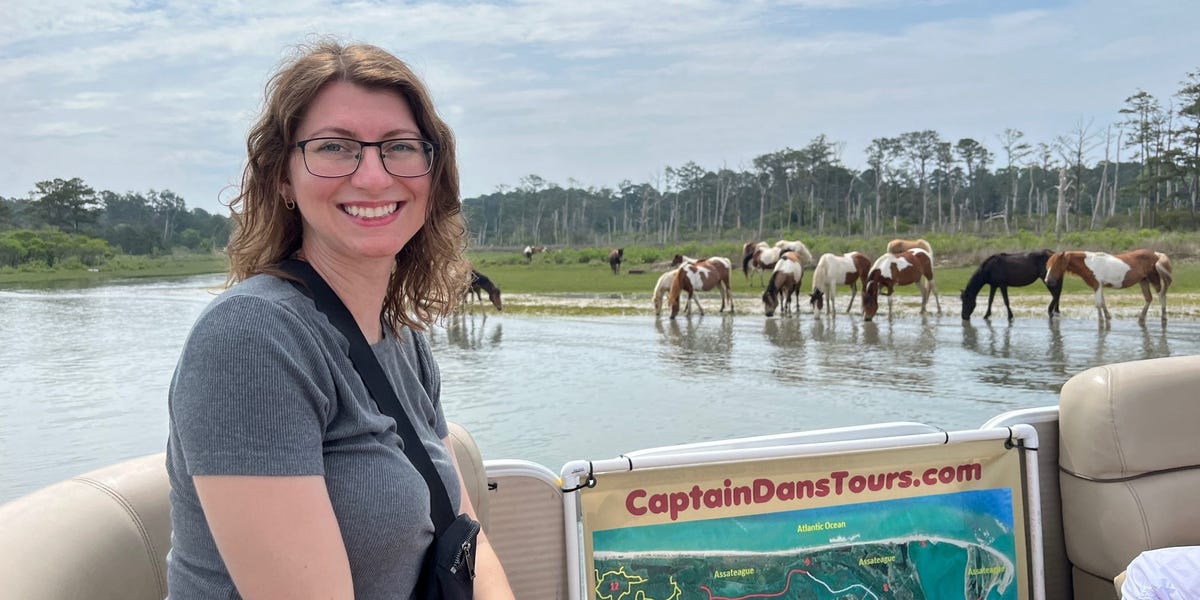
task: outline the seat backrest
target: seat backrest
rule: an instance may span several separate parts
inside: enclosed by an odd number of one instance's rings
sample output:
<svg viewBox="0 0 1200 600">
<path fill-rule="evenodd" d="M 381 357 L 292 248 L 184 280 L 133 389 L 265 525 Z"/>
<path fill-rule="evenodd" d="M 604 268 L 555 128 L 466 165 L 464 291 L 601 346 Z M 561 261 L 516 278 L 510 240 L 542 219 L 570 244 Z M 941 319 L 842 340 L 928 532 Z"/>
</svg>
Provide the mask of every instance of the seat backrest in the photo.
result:
<svg viewBox="0 0 1200 600">
<path fill-rule="evenodd" d="M 170 545 L 169 488 L 163 452 L 93 471 L 42 489 L 0 507 L 0 597 L 28 600 L 63 600 L 75 597 L 103 600 L 161 600 L 166 596 L 165 557 Z"/>
<path fill-rule="evenodd" d="M 0 506 L 0 599 L 61 600 L 84 598 L 91 600 L 161 600 L 167 596 L 165 558 L 170 546 L 169 483 L 165 467 L 165 454 L 159 453 L 99 469 L 50 486 Z M 479 517 L 486 527 L 488 506 L 486 473 L 475 441 L 465 429 L 452 422 L 449 437 L 469 495 Z"/>
<path fill-rule="evenodd" d="M 1060 480 L 1067 554 L 1073 568 L 1074 598 L 1117 598 L 1112 581 L 1143 550 L 1171 546 L 1200 544 L 1200 511 L 1195 508 L 1200 491 L 1200 443 L 1196 443 L 1200 426 L 1200 356 L 1183 356 L 1115 364 L 1092 368 L 1073 377 L 1062 388 L 1060 402 Z"/>
</svg>

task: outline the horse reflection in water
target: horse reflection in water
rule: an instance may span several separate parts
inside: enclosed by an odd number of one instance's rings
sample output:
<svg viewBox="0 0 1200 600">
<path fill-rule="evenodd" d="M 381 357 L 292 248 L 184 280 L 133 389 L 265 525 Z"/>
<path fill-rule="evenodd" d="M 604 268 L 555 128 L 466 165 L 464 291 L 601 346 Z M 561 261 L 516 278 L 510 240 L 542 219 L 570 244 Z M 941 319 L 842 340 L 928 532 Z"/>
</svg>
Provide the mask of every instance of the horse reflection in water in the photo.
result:
<svg viewBox="0 0 1200 600">
<path fill-rule="evenodd" d="M 655 325 L 663 350 L 662 355 L 666 362 L 675 363 L 687 373 L 719 373 L 728 374 L 731 368 L 730 358 L 733 348 L 733 320 L 729 318 L 715 320 L 685 320 L 682 325 L 679 320 L 655 320 Z"/>
<path fill-rule="evenodd" d="M 496 322 L 490 330 L 487 325 L 488 318 L 486 313 L 478 315 L 457 312 L 450 315 L 445 322 L 445 329 L 449 345 L 466 350 L 478 350 L 486 347 L 496 347 L 500 345 L 502 338 L 502 323 Z"/>
</svg>

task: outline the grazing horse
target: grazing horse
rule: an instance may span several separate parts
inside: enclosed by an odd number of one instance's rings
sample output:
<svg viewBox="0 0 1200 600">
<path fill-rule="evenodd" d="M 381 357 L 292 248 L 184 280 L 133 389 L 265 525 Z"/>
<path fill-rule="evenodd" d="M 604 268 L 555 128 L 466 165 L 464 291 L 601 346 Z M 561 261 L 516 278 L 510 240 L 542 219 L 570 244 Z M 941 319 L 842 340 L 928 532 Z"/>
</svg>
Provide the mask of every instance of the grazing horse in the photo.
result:
<svg viewBox="0 0 1200 600">
<path fill-rule="evenodd" d="M 894 239 L 887 244 L 887 252 L 893 254 L 899 254 L 905 251 L 919 248 L 926 251 L 932 260 L 932 250 L 930 244 L 924 239 L 911 240 L 901 239 Z"/>
<path fill-rule="evenodd" d="M 486 290 L 488 294 L 490 302 L 499 311 L 503 311 L 502 307 L 501 290 L 486 276 L 476 270 L 472 269 L 471 274 L 471 282 L 467 296 L 469 299 L 473 295 L 476 301 L 482 302 L 482 290 Z"/>
<path fill-rule="evenodd" d="M 809 250 L 803 242 L 797 241 L 780 240 L 775 243 L 774 247 L 779 249 L 784 252 L 796 252 L 806 265 L 813 262 L 812 256 Z"/>
<path fill-rule="evenodd" d="M 799 253 L 789 251 L 784 253 L 776 263 L 768 286 L 762 297 L 765 317 L 773 317 L 776 308 L 780 306 L 780 295 L 783 298 L 780 315 L 786 315 L 791 312 L 794 296 L 798 293 L 802 283 L 803 275 L 803 266 Z"/>
<path fill-rule="evenodd" d="M 619 274 L 621 263 L 623 259 L 623 248 L 618 248 L 610 251 L 608 258 L 608 262 L 613 273 L 615 275 Z"/>
<path fill-rule="evenodd" d="M 990 286 L 988 305 L 983 319 L 990 319 L 993 301 L 997 288 L 1000 290 L 1010 322 L 1014 318 L 1007 291 L 1008 286 L 1022 287 L 1044 278 L 1047 272 L 1047 262 L 1052 253 L 1049 249 L 1024 253 L 1015 254 L 1001 253 L 988 257 L 972 275 L 960 296 L 962 303 L 962 320 L 968 321 L 976 307 L 978 294 L 985 284 Z M 1059 302 L 1062 288 L 1060 282 L 1055 284 L 1045 283 L 1051 294 L 1052 298 L 1047 310 L 1050 317 L 1059 312 Z"/>
<path fill-rule="evenodd" d="M 858 285 L 861 281 L 865 292 L 868 273 L 872 265 L 870 259 L 861 252 L 853 251 L 840 256 L 830 253 L 823 254 L 819 260 L 812 281 L 812 292 L 809 303 L 814 307 L 816 312 L 820 312 L 826 303 L 824 296 L 828 296 L 827 314 L 837 314 L 834 304 L 837 285 L 849 285 L 851 289 L 850 299 L 846 311 L 848 315 L 859 292 Z"/>
<path fill-rule="evenodd" d="M 710 291 L 715 287 L 721 286 L 722 304 L 720 311 L 724 312 L 727 300 L 731 313 L 733 309 L 733 299 L 729 278 L 732 267 L 731 262 L 723 257 L 714 257 L 689 264 L 683 265 L 676 271 L 676 275 L 672 281 L 669 293 L 670 318 L 675 318 L 679 311 L 679 297 L 685 291 L 688 297 L 687 311 L 690 315 L 690 304 L 694 301 L 702 316 L 704 313 L 699 301 L 694 298 L 694 291 Z"/>
<path fill-rule="evenodd" d="M 1161 322 L 1166 324 L 1166 293 L 1173 280 L 1171 262 L 1166 254 L 1144 249 L 1113 255 L 1101 252 L 1069 251 L 1057 252 L 1048 258 L 1045 281 L 1049 285 L 1060 285 L 1065 273 L 1070 272 L 1079 275 L 1094 292 L 1098 316 L 1101 322 L 1110 321 L 1111 316 L 1103 298 L 1103 287 L 1121 289 L 1140 284 L 1145 301 L 1138 322 L 1143 325 L 1152 300 L 1151 287 L 1159 294 L 1161 305 Z"/>
<path fill-rule="evenodd" d="M 871 321 L 878 310 L 878 296 L 882 294 L 888 296 L 889 312 L 890 317 L 893 302 L 892 295 L 896 285 L 916 284 L 922 296 L 921 312 L 925 314 L 928 297 L 931 291 L 936 300 L 938 313 L 941 314 L 940 301 L 935 287 L 931 256 L 925 249 L 917 248 L 897 254 L 885 254 L 876 260 L 869 273 L 863 296 L 864 321 Z"/>
<path fill-rule="evenodd" d="M 676 254 L 673 258 L 671 264 L 673 268 L 664 273 L 657 281 L 653 294 L 653 299 L 656 317 L 661 314 L 662 303 L 665 297 L 669 294 L 670 288 L 679 266 L 686 264 L 694 264 L 699 260 L 680 254 Z"/>
</svg>

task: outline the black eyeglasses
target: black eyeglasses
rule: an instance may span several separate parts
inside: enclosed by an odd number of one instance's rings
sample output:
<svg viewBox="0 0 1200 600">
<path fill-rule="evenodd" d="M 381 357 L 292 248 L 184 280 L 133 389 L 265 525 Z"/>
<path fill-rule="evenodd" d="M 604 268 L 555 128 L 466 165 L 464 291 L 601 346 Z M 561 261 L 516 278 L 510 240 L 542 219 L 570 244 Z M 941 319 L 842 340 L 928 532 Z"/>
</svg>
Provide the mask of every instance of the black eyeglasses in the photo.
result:
<svg viewBox="0 0 1200 600">
<path fill-rule="evenodd" d="M 417 138 L 402 138 L 371 142 L 335 137 L 319 137 L 300 141 L 295 145 L 301 149 L 306 169 L 314 176 L 326 178 L 337 178 L 352 175 L 360 165 L 364 148 L 373 146 L 379 149 L 384 168 L 389 174 L 399 177 L 419 177 L 431 172 L 435 143 Z"/>
</svg>

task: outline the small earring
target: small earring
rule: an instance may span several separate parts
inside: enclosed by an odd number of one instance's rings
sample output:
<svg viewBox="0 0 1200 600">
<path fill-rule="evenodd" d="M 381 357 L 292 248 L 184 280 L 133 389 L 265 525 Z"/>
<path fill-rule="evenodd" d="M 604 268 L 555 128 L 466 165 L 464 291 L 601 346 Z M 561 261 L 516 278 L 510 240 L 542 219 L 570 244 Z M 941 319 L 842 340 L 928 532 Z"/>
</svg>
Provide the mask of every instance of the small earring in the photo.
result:
<svg viewBox="0 0 1200 600">
<path fill-rule="evenodd" d="M 284 199 L 285 207 L 289 210 L 295 210 L 296 205 L 294 201 L 291 197 L 285 196 Z"/>
</svg>

